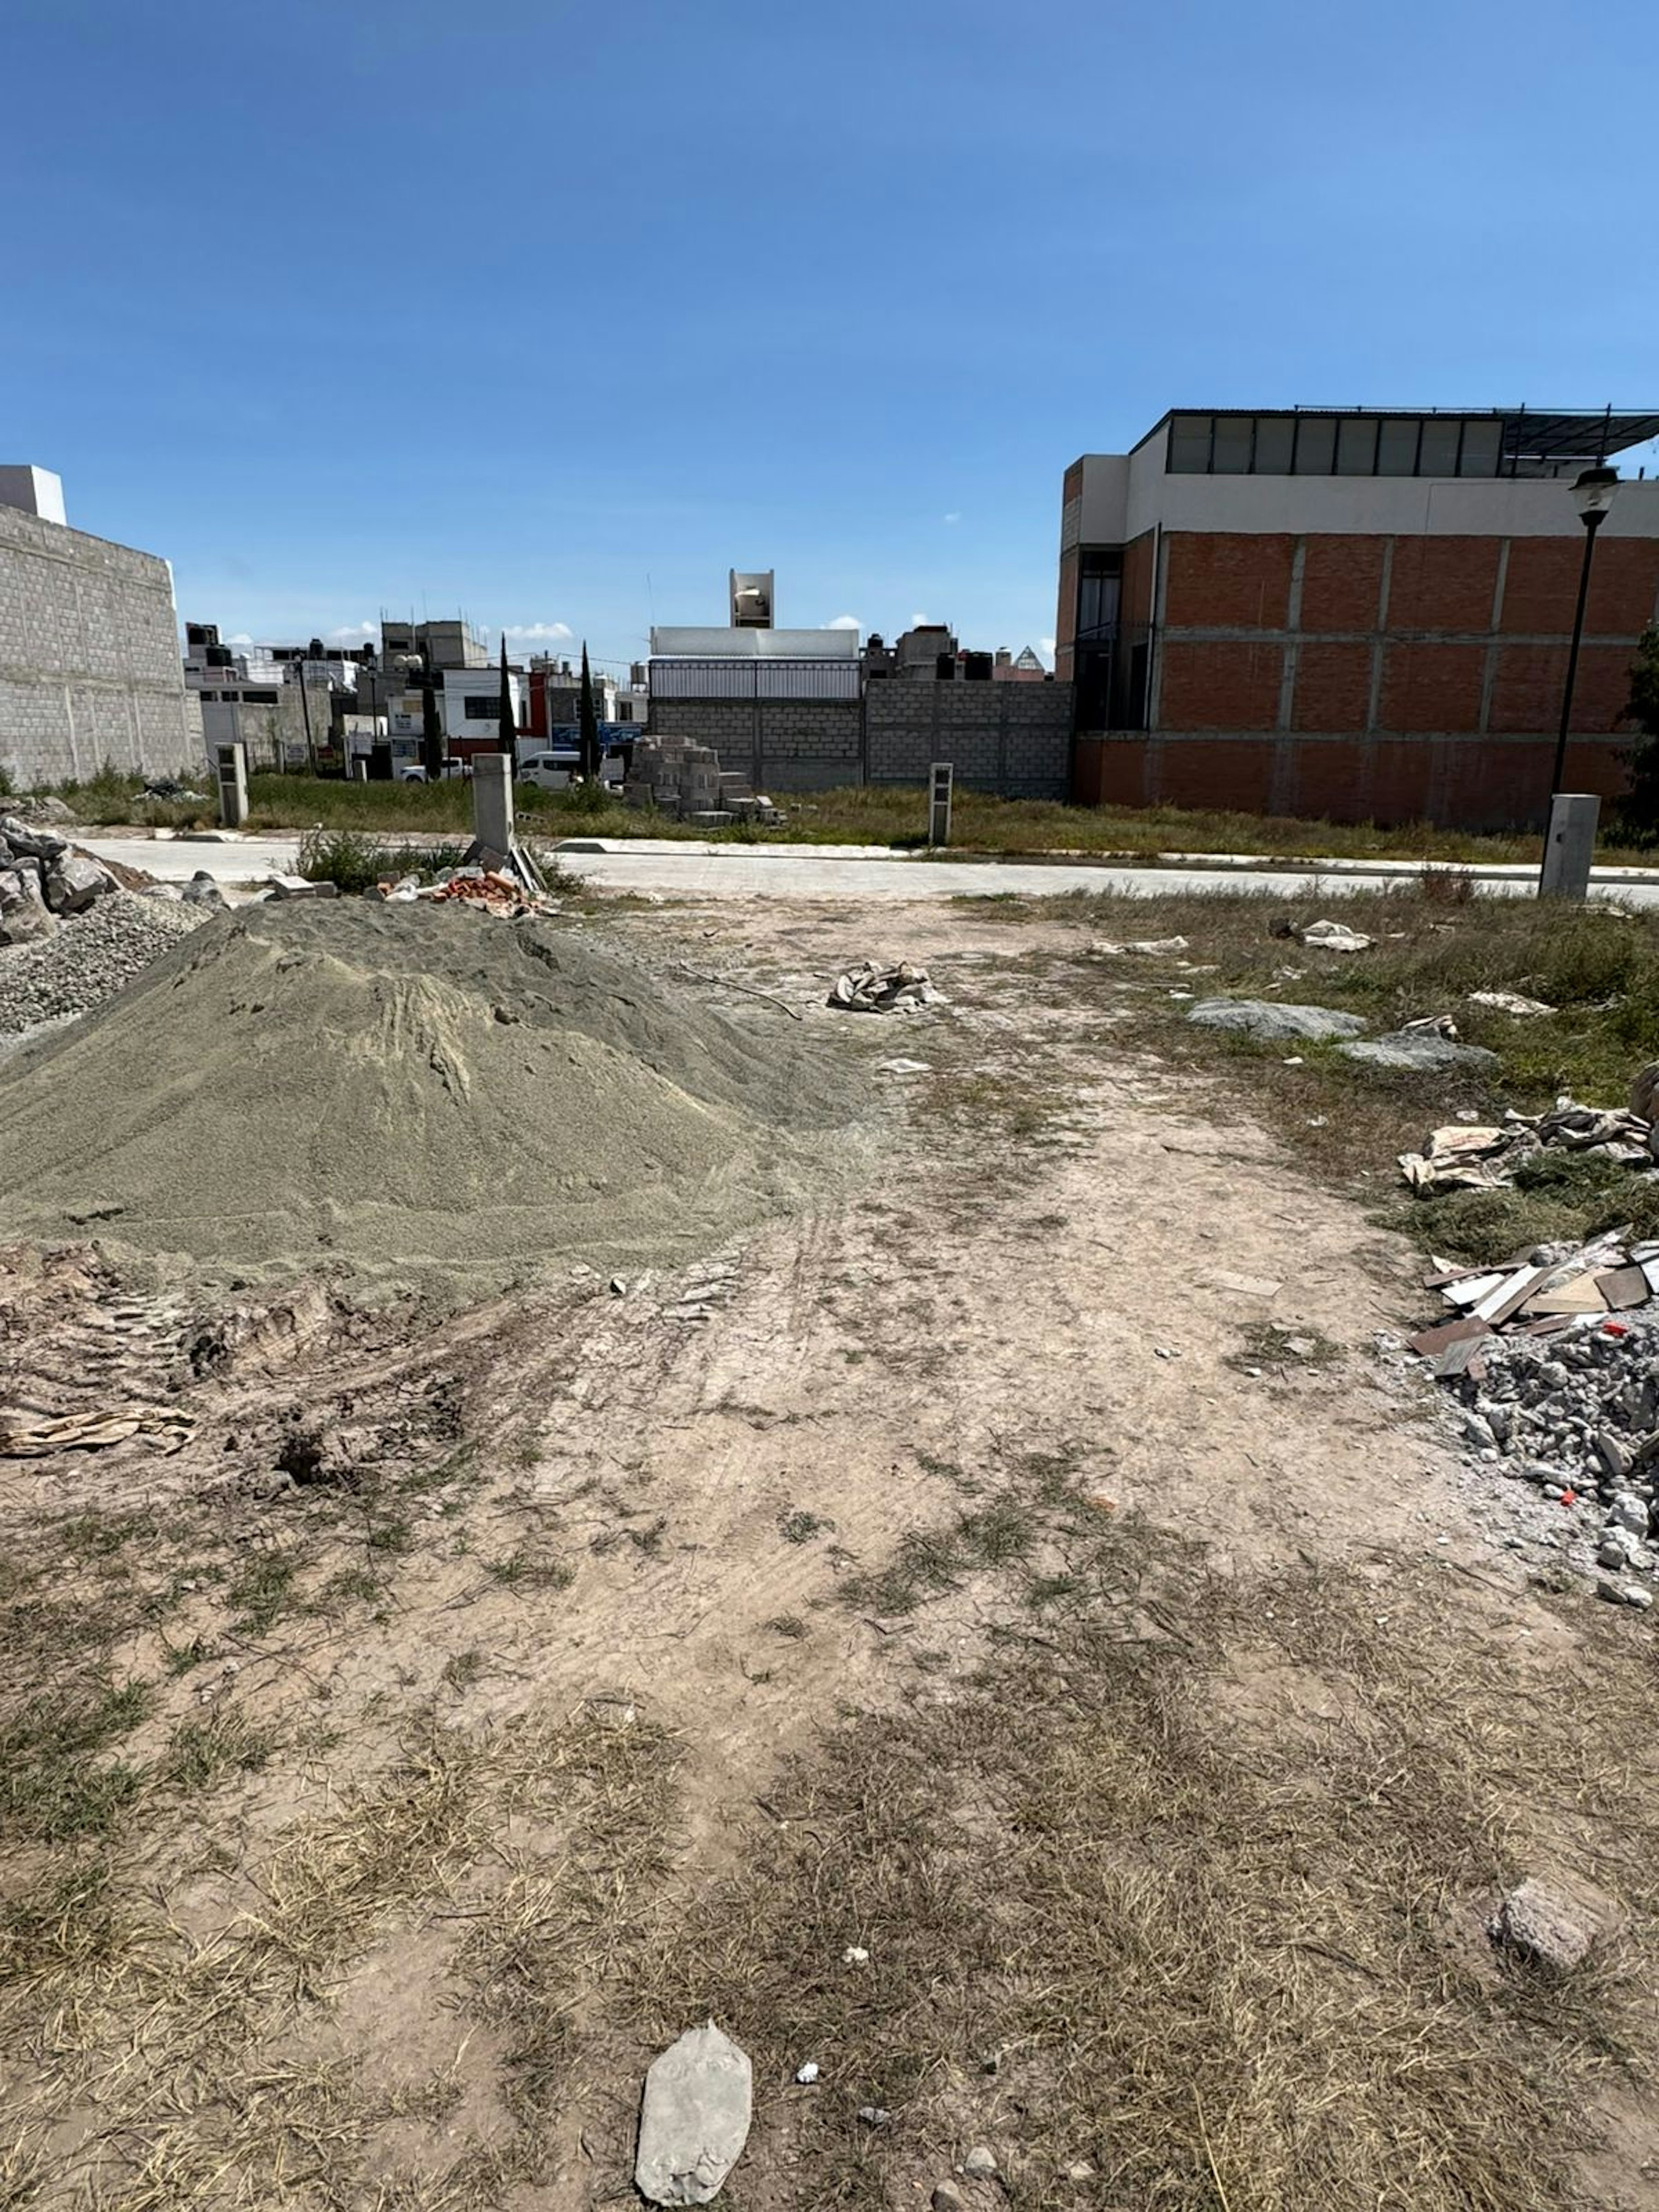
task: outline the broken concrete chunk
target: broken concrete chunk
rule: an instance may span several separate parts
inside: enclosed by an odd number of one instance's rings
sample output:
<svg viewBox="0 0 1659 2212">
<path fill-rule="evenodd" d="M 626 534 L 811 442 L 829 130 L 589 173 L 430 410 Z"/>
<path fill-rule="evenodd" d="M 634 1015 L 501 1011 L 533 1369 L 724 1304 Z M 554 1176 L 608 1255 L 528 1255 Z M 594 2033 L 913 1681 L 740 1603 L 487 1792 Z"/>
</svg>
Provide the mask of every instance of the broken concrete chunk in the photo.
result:
<svg viewBox="0 0 1659 2212">
<path fill-rule="evenodd" d="M 1505 1899 L 1490 1929 L 1493 1939 L 1534 1962 L 1565 1972 L 1580 1965 L 1595 1942 L 1617 1925 L 1618 1913 L 1611 1900 L 1586 1887 L 1569 1891 L 1559 1885 L 1529 1877 Z"/>
<path fill-rule="evenodd" d="M 224 908 L 228 903 L 216 879 L 206 871 L 198 870 L 184 887 L 181 896 L 192 903 L 216 908 Z"/>
<path fill-rule="evenodd" d="M 338 885 L 331 880 L 315 881 L 301 877 L 274 873 L 265 879 L 272 898 L 277 900 L 319 898 L 331 898 L 338 896 Z"/>
<path fill-rule="evenodd" d="M 15 855 L 30 857 L 49 866 L 70 851 L 67 841 L 48 830 L 44 830 L 9 814 L 0 820 L 0 841 Z"/>
<path fill-rule="evenodd" d="M 1498 1066 L 1498 1055 L 1486 1048 L 1455 1043 L 1433 1030 L 1403 1030 L 1376 1040 L 1344 1044 L 1338 1048 L 1344 1056 L 1363 1063 L 1391 1069 L 1433 1071 L 1453 1067 L 1486 1068 Z"/>
<path fill-rule="evenodd" d="M 45 902 L 39 868 L 33 862 L 10 868 L 0 868 L 0 945 L 20 945 L 51 934 L 59 925 Z"/>
<path fill-rule="evenodd" d="M 114 878 L 96 862 L 67 851 L 51 863 L 46 878 L 45 894 L 47 905 L 59 915 L 73 915 L 82 912 L 99 898 L 118 888 Z"/>
<path fill-rule="evenodd" d="M 1190 1008 L 1186 1019 L 1198 1025 L 1273 1041 L 1289 1039 L 1312 1041 L 1358 1036 L 1364 1031 L 1365 1021 L 1355 1015 L 1323 1007 L 1224 998 L 1202 1000 Z"/>
<path fill-rule="evenodd" d="M 672 2206 L 703 2204 L 715 2197 L 744 2148 L 753 2109 L 750 2060 L 712 2022 L 688 2032 L 653 2061 L 646 2075 L 637 2148 L 635 2184 L 650 2203 Z"/>
</svg>

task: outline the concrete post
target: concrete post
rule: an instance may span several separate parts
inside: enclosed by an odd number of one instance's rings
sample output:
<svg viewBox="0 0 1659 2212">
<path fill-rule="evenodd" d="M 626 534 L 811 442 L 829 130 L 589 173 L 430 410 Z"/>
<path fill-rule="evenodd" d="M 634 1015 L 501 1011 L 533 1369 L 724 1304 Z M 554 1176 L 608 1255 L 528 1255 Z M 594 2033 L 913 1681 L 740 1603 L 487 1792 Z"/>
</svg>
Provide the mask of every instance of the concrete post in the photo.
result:
<svg viewBox="0 0 1659 2212">
<path fill-rule="evenodd" d="M 216 764 L 219 789 L 221 826 L 233 830 L 241 828 L 246 822 L 248 810 L 246 783 L 246 753 L 245 745 L 238 740 L 216 744 Z"/>
<path fill-rule="evenodd" d="M 1600 799 L 1595 795 L 1557 793 L 1553 797 L 1538 896 L 1584 900 L 1589 888 L 1599 814 Z"/>
<path fill-rule="evenodd" d="M 472 762 L 475 839 L 477 847 L 505 861 L 513 855 L 514 848 L 514 805 L 510 761 L 505 752 L 491 751 L 477 753 Z"/>
<path fill-rule="evenodd" d="M 951 763 L 933 763 L 930 769 L 930 796 L 928 842 L 932 848 L 947 848 L 950 841 L 953 780 L 953 769 Z"/>
</svg>

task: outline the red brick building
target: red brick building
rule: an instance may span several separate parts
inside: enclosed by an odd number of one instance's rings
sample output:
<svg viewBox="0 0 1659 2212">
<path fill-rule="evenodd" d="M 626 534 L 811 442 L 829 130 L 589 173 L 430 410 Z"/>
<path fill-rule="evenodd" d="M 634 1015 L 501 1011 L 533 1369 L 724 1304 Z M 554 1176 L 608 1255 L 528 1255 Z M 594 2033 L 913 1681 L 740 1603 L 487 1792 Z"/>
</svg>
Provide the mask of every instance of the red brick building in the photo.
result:
<svg viewBox="0 0 1659 2212">
<path fill-rule="evenodd" d="M 1077 686 L 1073 796 L 1087 803 L 1157 803 L 1383 823 L 1422 818 L 1482 829 L 1540 823 L 1545 811 L 1585 535 L 1569 494 L 1580 470 L 1659 436 L 1659 415 L 1294 410 L 1168 415 L 1128 455 L 1085 455 L 1065 474 L 1055 674 Z M 1574 705 L 1566 787 L 1617 794 L 1632 735 L 1621 719 L 1637 638 L 1659 612 L 1659 479 L 1625 482 L 1598 535 Z"/>
</svg>

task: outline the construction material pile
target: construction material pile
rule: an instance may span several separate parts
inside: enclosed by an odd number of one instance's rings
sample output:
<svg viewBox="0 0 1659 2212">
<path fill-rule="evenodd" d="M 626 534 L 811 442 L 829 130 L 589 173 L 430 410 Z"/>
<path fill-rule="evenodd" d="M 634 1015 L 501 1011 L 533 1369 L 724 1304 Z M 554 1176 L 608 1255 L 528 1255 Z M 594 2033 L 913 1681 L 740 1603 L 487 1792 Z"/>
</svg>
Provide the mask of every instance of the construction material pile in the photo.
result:
<svg viewBox="0 0 1659 2212">
<path fill-rule="evenodd" d="M 41 939 L 0 951 L 0 1036 L 64 1020 L 102 1005 L 184 936 L 210 918 L 210 910 L 201 903 L 180 899 L 162 900 L 112 889 L 83 913 Z"/>
<path fill-rule="evenodd" d="M 1528 1116 L 1509 1110 L 1498 1124 L 1451 1125 L 1431 1130 L 1421 1152 L 1400 1154 L 1398 1163 L 1404 1178 L 1419 1195 L 1436 1195 L 1451 1190 L 1503 1188 L 1512 1182 L 1515 1167 L 1528 1158 L 1549 1148 L 1596 1156 L 1617 1163 L 1649 1170 L 1659 1155 L 1655 1124 L 1644 1115 L 1623 1109 L 1582 1107 L 1565 1097 L 1547 1114 Z"/>
<path fill-rule="evenodd" d="M 66 921 L 116 890 L 116 878 L 96 861 L 74 850 L 68 841 L 48 828 L 8 815 L 0 817 L 0 945 L 21 945 L 50 936 Z"/>
<path fill-rule="evenodd" d="M 705 1249 L 735 1228 L 804 1199 L 842 1169 L 859 1096 L 848 1073 L 771 1010 L 742 1019 L 545 920 L 499 926 L 455 903 L 348 902 L 274 902 L 238 910 L 161 958 L 121 998 L 82 1022 L 27 1046 L 0 1070 L 0 1237 L 96 1233 L 145 1252 L 187 1254 L 246 1273 L 287 1273 L 332 1262 L 389 1276 L 433 1269 L 452 1283 L 497 1281 L 531 1263 L 579 1259 L 611 1268 Z"/>
<path fill-rule="evenodd" d="M 829 994 L 827 1004 L 842 1010 L 870 1012 L 912 1010 L 949 1002 L 932 982 L 927 969 L 905 963 L 884 965 L 867 960 L 858 963 L 840 975 Z"/>
<path fill-rule="evenodd" d="M 398 903 L 460 902 L 500 918 L 517 920 L 529 915 L 553 911 L 555 902 L 503 870 L 477 866 L 464 866 L 441 872 L 430 884 L 412 874 L 376 886 L 382 899 Z"/>
</svg>

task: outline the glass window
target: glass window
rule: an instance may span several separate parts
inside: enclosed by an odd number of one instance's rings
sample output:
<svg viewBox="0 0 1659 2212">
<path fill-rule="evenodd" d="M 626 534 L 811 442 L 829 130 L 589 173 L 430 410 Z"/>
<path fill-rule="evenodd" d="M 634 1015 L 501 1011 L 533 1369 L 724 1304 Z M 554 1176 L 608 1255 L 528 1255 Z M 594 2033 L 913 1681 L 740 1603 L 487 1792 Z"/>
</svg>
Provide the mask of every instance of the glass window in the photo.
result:
<svg viewBox="0 0 1659 2212">
<path fill-rule="evenodd" d="M 1415 417 L 1386 420 L 1380 426 L 1377 471 L 1381 476 L 1409 476 L 1415 474 L 1419 424 Z"/>
<path fill-rule="evenodd" d="M 1212 419 L 1209 416 L 1176 416 L 1170 423 L 1168 469 L 1172 473 L 1208 473 Z"/>
<path fill-rule="evenodd" d="M 1295 418 L 1289 416 L 1261 416 L 1255 422 L 1255 473 L 1276 475 L 1291 473 L 1296 428 Z"/>
<path fill-rule="evenodd" d="M 1377 424 L 1373 418 L 1352 417 L 1339 423 L 1337 447 L 1337 473 L 1347 476 L 1369 476 L 1375 473 L 1377 446 Z"/>
<path fill-rule="evenodd" d="M 498 696 L 465 695 L 464 698 L 463 709 L 464 719 L 492 720 L 497 718 L 499 708 Z"/>
<path fill-rule="evenodd" d="M 1297 420 L 1295 459 L 1295 474 L 1323 475 L 1332 473 L 1336 425 L 1334 417 L 1303 416 Z"/>
<path fill-rule="evenodd" d="M 1250 416 L 1218 416 L 1214 423 L 1212 471 L 1216 473 L 1249 473 L 1250 469 L 1255 419 Z"/>
<path fill-rule="evenodd" d="M 1451 477 L 1456 473 L 1458 446 L 1462 426 L 1459 421 L 1434 418 L 1423 421 L 1419 468 L 1419 474 L 1424 477 Z"/>
<path fill-rule="evenodd" d="M 1465 477 L 1495 477 L 1498 471 L 1502 426 L 1499 422 L 1471 421 L 1465 423 L 1459 474 Z"/>
</svg>

